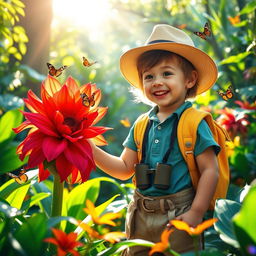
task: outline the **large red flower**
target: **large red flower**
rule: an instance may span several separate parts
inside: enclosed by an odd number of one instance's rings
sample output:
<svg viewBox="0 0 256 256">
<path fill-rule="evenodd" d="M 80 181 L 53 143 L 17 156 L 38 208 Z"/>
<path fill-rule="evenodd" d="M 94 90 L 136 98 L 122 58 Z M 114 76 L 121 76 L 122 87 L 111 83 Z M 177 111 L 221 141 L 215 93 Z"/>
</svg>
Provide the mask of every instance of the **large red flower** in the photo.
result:
<svg viewBox="0 0 256 256">
<path fill-rule="evenodd" d="M 62 182 L 67 179 L 70 183 L 82 182 L 86 181 L 89 177 L 91 170 L 96 168 L 93 160 L 92 151 L 90 145 L 87 140 L 93 138 L 96 145 L 104 145 L 106 142 L 101 134 L 110 128 L 93 126 L 105 115 L 107 108 L 98 107 L 101 97 L 101 90 L 97 89 L 95 84 L 89 83 L 79 87 L 73 78 L 69 77 L 66 82 L 62 85 L 55 78 L 48 76 L 41 86 L 41 100 L 29 89 L 28 98 L 23 100 L 27 107 L 31 112 L 22 112 L 26 119 L 20 126 L 13 130 L 18 133 L 28 128 L 30 129 L 28 135 L 17 148 L 17 152 L 22 161 L 28 155 L 28 168 L 33 168 L 39 165 L 39 181 L 43 180 L 50 176 L 46 166 L 54 164 Z M 81 96 L 84 92 L 89 98 L 93 93 L 95 102 L 94 107 L 84 107 Z"/>
<path fill-rule="evenodd" d="M 217 112 L 221 114 L 216 121 L 225 128 L 229 133 L 232 138 L 238 134 L 245 134 L 247 131 L 247 127 L 250 123 L 247 119 L 247 115 L 246 115 L 243 113 L 238 112 L 235 110 L 229 108 L 225 108 Z"/>
</svg>

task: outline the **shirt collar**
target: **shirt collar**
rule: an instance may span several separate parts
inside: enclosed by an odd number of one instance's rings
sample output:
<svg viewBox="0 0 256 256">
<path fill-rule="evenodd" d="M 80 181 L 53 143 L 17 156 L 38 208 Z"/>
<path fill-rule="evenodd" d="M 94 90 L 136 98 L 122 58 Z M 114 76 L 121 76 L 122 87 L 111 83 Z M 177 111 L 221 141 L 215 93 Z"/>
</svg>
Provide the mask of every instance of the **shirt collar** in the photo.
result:
<svg viewBox="0 0 256 256">
<path fill-rule="evenodd" d="M 176 115 L 179 119 L 184 110 L 192 106 L 192 103 L 189 101 L 187 101 L 183 103 L 179 108 L 175 110 L 175 112 L 170 115 L 167 119 L 169 119 L 171 116 Z M 158 110 L 158 106 L 157 105 L 153 107 L 149 112 L 149 119 L 154 120 L 152 121 L 158 120 L 157 114 Z"/>
</svg>

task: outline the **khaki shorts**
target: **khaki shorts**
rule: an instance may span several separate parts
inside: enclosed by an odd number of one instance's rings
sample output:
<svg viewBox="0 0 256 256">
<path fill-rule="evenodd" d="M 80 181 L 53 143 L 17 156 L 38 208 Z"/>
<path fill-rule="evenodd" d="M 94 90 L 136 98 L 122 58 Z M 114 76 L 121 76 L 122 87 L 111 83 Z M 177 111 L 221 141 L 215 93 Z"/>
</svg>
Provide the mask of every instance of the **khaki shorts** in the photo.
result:
<svg viewBox="0 0 256 256">
<path fill-rule="evenodd" d="M 174 219 L 177 216 L 189 210 L 193 201 L 195 193 L 192 187 L 171 195 L 156 197 L 148 197 L 144 196 L 135 190 L 133 198 L 128 207 L 126 219 L 126 233 L 128 239 L 144 239 L 155 243 L 160 242 L 161 234 L 170 220 Z M 194 249 L 192 238 L 184 231 L 176 230 L 170 235 L 169 241 L 173 250 L 180 253 L 192 250 Z M 151 248 L 139 246 L 127 248 L 123 253 L 122 256 L 147 256 L 150 249 Z M 163 255 L 172 255 L 167 253 Z"/>
</svg>

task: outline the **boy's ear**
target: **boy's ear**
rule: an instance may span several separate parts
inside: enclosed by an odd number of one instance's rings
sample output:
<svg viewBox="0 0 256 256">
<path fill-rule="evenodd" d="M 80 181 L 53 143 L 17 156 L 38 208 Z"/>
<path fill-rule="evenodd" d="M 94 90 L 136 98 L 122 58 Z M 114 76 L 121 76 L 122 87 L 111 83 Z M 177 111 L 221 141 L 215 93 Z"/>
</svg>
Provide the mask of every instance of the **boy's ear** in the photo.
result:
<svg viewBox="0 0 256 256">
<path fill-rule="evenodd" d="M 198 79 L 198 72 L 195 70 L 194 69 L 191 73 L 189 78 L 187 78 L 186 86 L 188 90 L 189 89 L 192 88 L 196 83 Z"/>
</svg>

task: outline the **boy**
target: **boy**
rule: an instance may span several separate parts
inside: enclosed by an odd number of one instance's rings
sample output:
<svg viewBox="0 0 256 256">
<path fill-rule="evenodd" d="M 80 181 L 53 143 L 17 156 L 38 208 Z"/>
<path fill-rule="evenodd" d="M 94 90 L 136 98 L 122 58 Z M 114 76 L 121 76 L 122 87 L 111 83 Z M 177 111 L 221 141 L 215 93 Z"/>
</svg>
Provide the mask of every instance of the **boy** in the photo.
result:
<svg viewBox="0 0 256 256">
<path fill-rule="evenodd" d="M 184 221 L 193 227 L 199 224 L 208 208 L 215 191 L 218 180 L 218 165 L 216 156 L 220 149 L 214 139 L 208 126 L 204 120 L 198 125 L 197 138 L 194 155 L 201 174 L 197 190 L 193 189 L 188 169 L 179 149 L 176 134 L 178 120 L 184 110 L 192 106 L 190 102 L 184 101 L 189 97 L 203 93 L 212 87 L 217 78 L 217 69 L 212 59 L 205 53 L 195 47 L 190 37 L 181 30 L 168 25 L 156 25 L 145 46 L 138 47 L 127 51 L 120 59 L 120 69 L 126 79 L 135 87 L 142 91 L 144 95 L 154 106 L 148 113 L 151 124 L 148 134 L 144 136 L 145 143 L 142 159 L 139 164 L 139 154 L 134 136 L 134 125 L 124 143 L 124 149 L 120 157 L 113 156 L 92 145 L 95 161 L 98 167 L 113 177 L 124 180 L 129 178 L 135 174 L 137 187 L 132 200 L 128 207 L 126 222 L 126 231 L 128 239 L 143 239 L 159 243 L 161 234 L 169 220 L 176 218 Z M 183 231 L 175 230 L 170 236 L 171 248 L 179 253 L 194 249 L 192 239 Z M 149 248 L 136 246 L 125 251 L 124 255 L 148 255 Z M 142 177 L 146 165 L 153 172 L 146 181 Z M 159 184 L 158 179 L 165 174 L 164 184 Z"/>
</svg>

